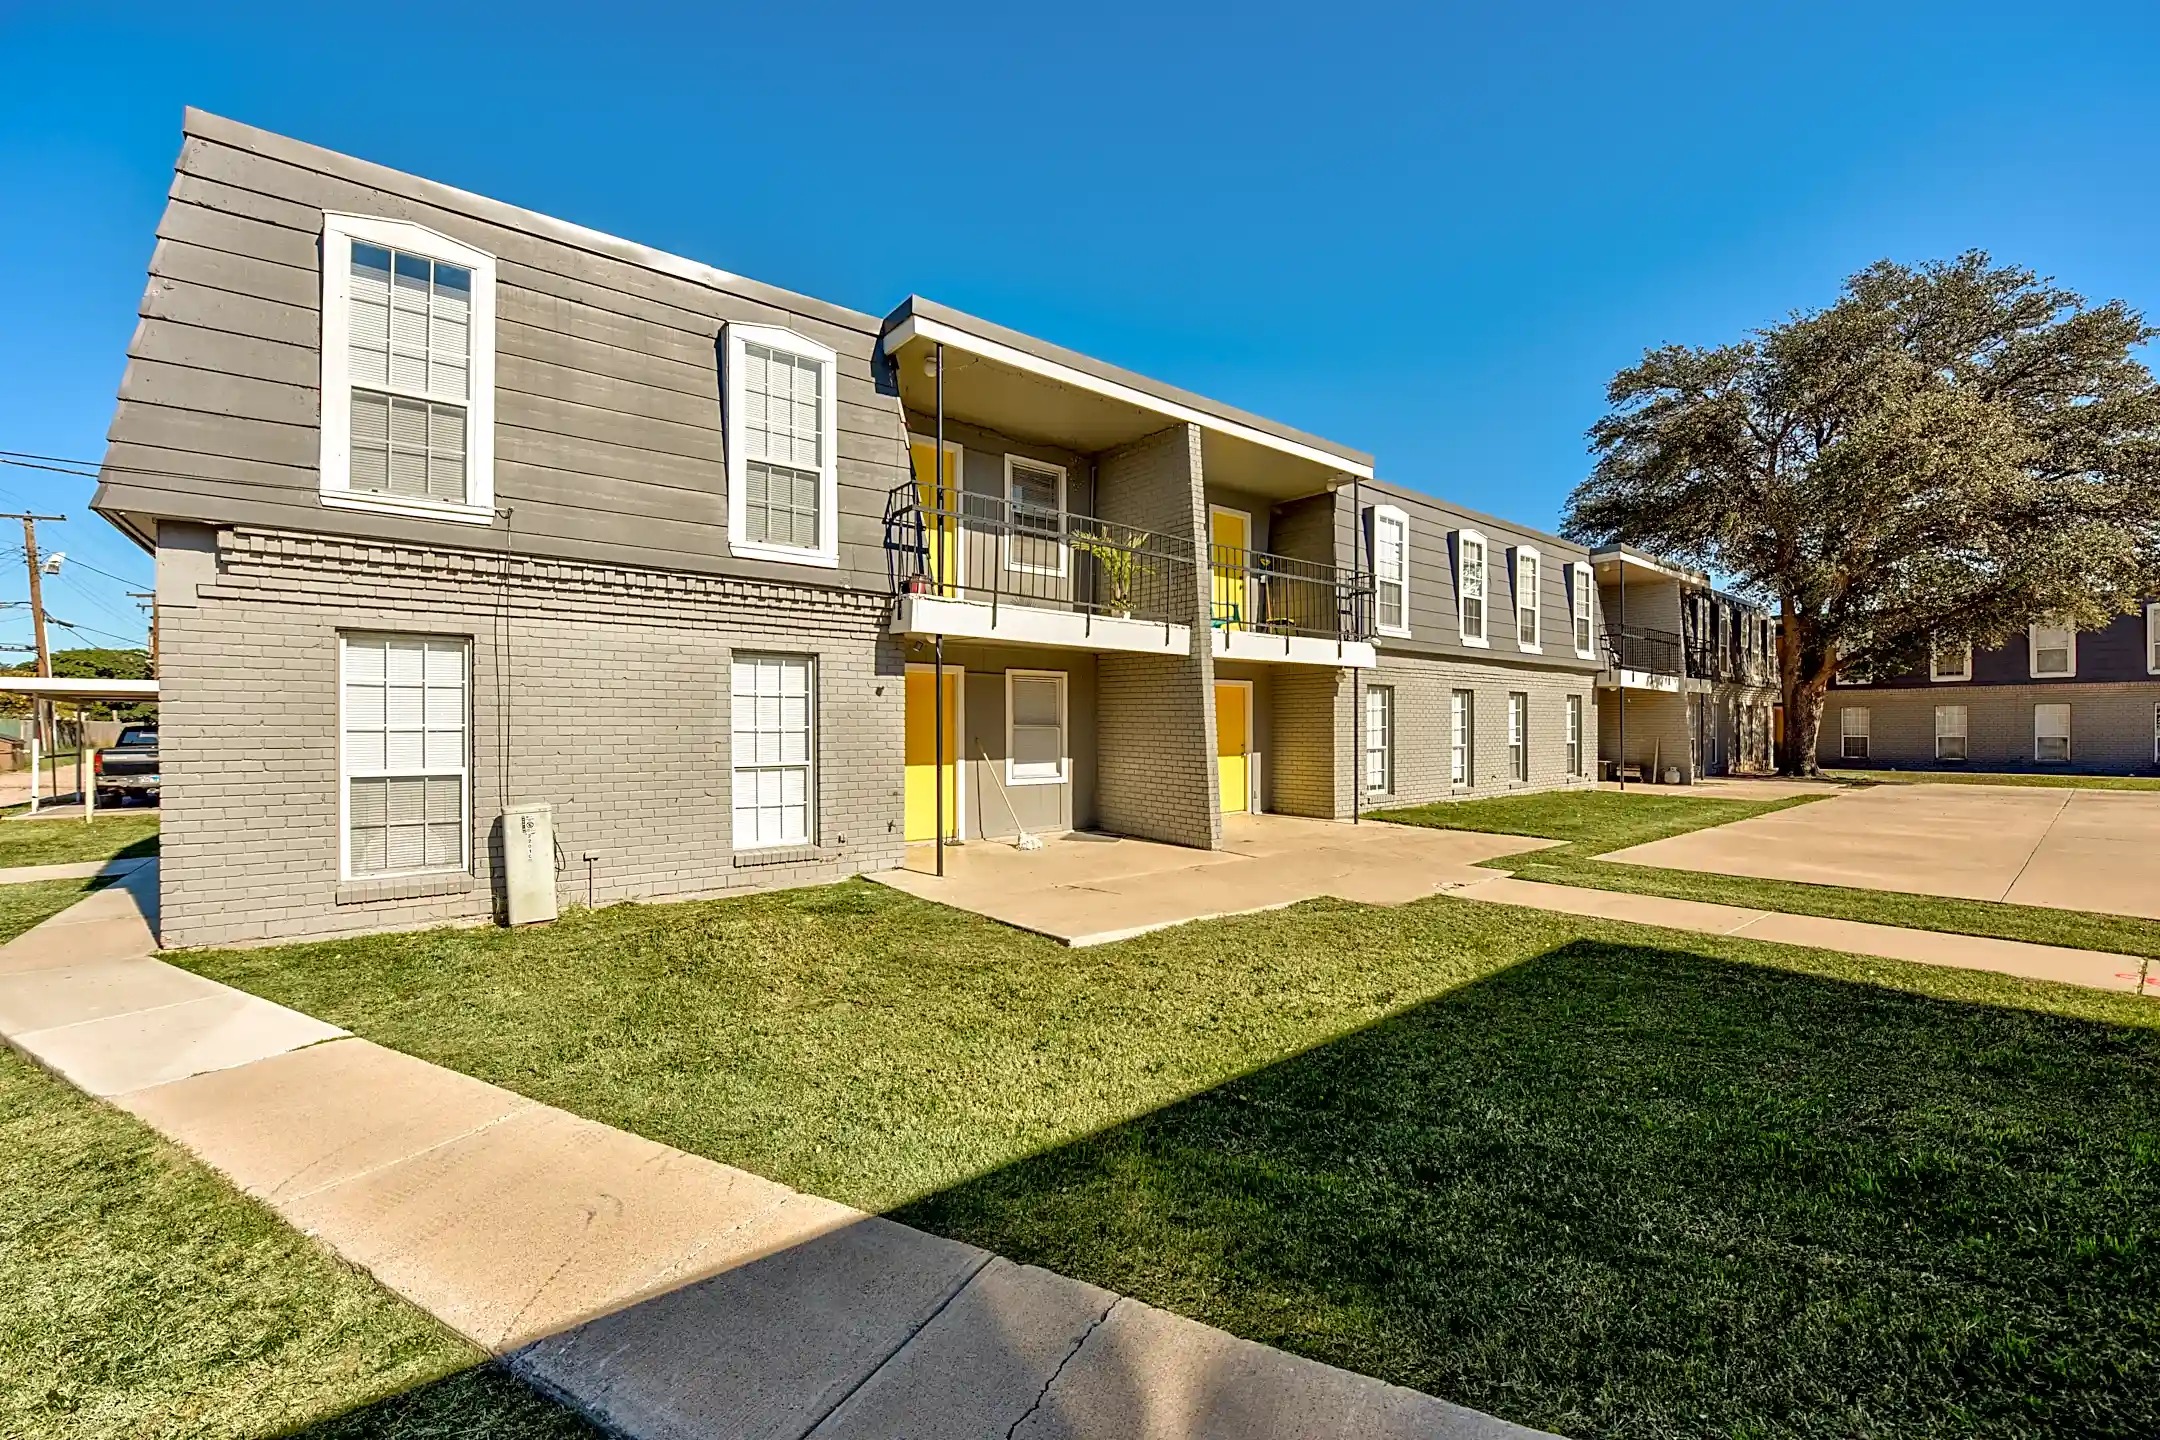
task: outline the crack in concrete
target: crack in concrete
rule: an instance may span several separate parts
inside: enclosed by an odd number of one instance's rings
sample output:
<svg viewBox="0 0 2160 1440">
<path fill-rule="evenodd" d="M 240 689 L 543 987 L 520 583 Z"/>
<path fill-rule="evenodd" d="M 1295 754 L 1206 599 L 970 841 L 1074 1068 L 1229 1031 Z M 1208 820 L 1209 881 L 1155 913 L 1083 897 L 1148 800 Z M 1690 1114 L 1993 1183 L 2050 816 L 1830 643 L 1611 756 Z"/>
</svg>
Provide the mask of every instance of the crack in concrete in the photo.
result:
<svg viewBox="0 0 2160 1440">
<path fill-rule="evenodd" d="M 1078 1338 L 1044 1383 L 1035 1399 L 1028 1408 L 1007 1430 L 1005 1440 L 1014 1440 L 1019 1430 L 1045 1403 L 1058 1380 L 1095 1332 L 1102 1326 L 1125 1297 L 1113 1297 L 1113 1299 Z"/>
</svg>

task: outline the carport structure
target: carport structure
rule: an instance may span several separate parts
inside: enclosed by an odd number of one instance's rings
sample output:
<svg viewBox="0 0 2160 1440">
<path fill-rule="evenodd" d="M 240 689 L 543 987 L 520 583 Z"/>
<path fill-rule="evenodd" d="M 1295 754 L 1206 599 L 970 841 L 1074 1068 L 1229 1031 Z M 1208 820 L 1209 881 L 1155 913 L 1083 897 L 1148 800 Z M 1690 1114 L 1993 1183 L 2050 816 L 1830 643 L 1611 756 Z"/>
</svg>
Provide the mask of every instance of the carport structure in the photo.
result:
<svg viewBox="0 0 2160 1440">
<path fill-rule="evenodd" d="M 93 702 L 156 703 L 160 689 L 156 679 L 82 679 L 47 677 L 0 677 L 0 693 L 26 695 L 42 703 L 71 703 L 80 727 L 83 706 Z M 77 783 L 87 823 L 95 817 L 95 776 L 86 772 L 84 756 L 78 743 L 77 758 Z M 39 726 L 31 727 L 31 770 L 30 813 L 35 815 L 39 809 L 41 765 Z"/>
</svg>

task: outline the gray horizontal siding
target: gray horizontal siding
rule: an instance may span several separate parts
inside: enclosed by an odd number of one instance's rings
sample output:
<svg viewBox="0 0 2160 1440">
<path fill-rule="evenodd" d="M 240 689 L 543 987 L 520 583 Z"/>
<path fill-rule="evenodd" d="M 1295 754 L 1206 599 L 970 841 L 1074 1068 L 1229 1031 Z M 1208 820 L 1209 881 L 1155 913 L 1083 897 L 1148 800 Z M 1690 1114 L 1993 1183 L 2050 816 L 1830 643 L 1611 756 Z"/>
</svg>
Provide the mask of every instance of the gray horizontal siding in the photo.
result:
<svg viewBox="0 0 2160 1440">
<path fill-rule="evenodd" d="M 492 544 L 478 528 L 325 508 L 319 501 L 319 233 L 324 208 L 416 221 L 498 256 L 495 490 L 519 549 L 623 563 L 884 588 L 883 516 L 887 493 L 907 476 L 900 413 L 872 376 L 875 321 L 857 313 L 715 272 L 685 276 L 682 263 L 464 193 L 192 113 L 115 409 L 101 510 L 218 523 L 240 522 L 459 545 Z M 840 573 L 732 560 L 728 552 L 718 333 L 728 321 L 783 326 L 833 347 L 840 356 L 837 395 Z"/>
</svg>

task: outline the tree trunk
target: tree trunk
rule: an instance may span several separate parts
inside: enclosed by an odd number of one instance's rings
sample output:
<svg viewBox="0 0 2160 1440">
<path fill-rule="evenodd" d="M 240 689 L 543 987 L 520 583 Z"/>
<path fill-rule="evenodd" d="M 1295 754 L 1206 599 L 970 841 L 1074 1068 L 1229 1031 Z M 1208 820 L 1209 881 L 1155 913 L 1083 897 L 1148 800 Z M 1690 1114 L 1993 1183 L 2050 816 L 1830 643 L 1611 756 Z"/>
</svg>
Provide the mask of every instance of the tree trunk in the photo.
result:
<svg viewBox="0 0 2160 1440">
<path fill-rule="evenodd" d="M 1817 756 L 1820 728 L 1826 703 L 1827 685 L 1800 681 L 1788 689 L 1785 696 L 1785 747 L 1779 758 L 1780 774 L 1811 779 L 1819 774 Z"/>
</svg>

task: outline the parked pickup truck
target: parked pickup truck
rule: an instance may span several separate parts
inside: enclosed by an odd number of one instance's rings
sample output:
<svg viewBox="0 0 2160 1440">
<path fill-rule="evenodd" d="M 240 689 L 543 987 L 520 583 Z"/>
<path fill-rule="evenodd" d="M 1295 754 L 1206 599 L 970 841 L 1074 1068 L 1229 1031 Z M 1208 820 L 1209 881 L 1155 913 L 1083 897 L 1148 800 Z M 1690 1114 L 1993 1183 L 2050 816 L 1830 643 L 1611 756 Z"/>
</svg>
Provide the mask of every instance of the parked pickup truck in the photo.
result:
<svg viewBox="0 0 2160 1440">
<path fill-rule="evenodd" d="M 160 770 L 157 727 L 153 725 L 131 725 L 124 728 L 115 746 L 94 752 L 93 770 L 97 801 L 100 805 L 113 804 L 129 796 L 155 802 L 160 793 Z"/>
</svg>

